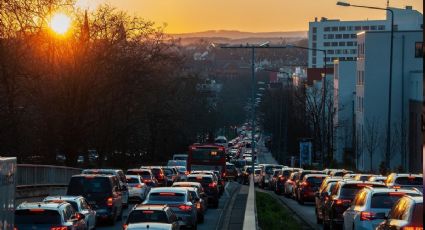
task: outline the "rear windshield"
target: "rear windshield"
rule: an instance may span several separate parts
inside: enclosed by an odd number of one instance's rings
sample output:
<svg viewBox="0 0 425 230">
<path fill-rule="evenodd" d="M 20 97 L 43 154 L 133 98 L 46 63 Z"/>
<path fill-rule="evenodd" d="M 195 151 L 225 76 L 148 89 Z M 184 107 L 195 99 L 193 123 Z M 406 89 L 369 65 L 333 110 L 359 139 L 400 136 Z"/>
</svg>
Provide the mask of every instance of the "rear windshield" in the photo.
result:
<svg viewBox="0 0 425 230">
<path fill-rule="evenodd" d="M 171 169 L 163 169 L 163 170 L 166 176 L 167 175 L 172 175 L 173 174 L 173 170 Z"/>
<path fill-rule="evenodd" d="M 421 177 L 400 177 L 395 180 L 395 184 L 402 185 L 423 185 L 423 178 Z"/>
<path fill-rule="evenodd" d="M 282 173 L 283 176 L 288 177 L 291 173 L 291 171 L 289 170 L 284 170 Z"/>
<path fill-rule="evenodd" d="M 324 179 L 324 177 L 309 177 L 306 179 L 308 183 L 314 186 L 319 187 L 322 183 Z"/>
<path fill-rule="evenodd" d="M 112 171 L 108 171 L 96 170 L 85 170 L 81 173 L 84 174 L 99 174 L 110 175 L 114 175 L 116 174 Z"/>
<path fill-rule="evenodd" d="M 384 185 L 366 184 L 346 184 L 342 186 L 340 193 L 340 197 L 342 198 L 349 199 L 353 199 L 359 190 L 360 190 L 366 186 L 377 187 L 387 187 Z"/>
<path fill-rule="evenodd" d="M 161 173 L 161 169 L 156 168 L 152 168 L 151 170 L 154 175 L 156 176 L 160 174 Z"/>
<path fill-rule="evenodd" d="M 126 181 L 127 179 L 127 183 L 132 184 L 140 183 L 138 182 L 140 181 L 136 178 L 127 178 Z"/>
<path fill-rule="evenodd" d="M 255 174 L 258 175 L 261 173 L 261 170 L 255 170 Z"/>
<path fill-rule="evenodd" d="M 411 223 L 412 221 L 412 225 L 417 226 L 422 226 L 423 224 L 423 203 L 417 203 L 414 208 Z"/>
<path fill-rule="evenodd" d="M 38 209 L 36 210 L 16 210 L 15 213 L 15 224 L 61 224 L 61 217 L 58 211 L 52 210 L 48 210 Z"/>
<path fill-rule="evenodd" d="M 168 223 L 168 220 L 165 212 L 164 211 L 156 210 L 133 210 L 129 215 L 127 220 L 127 224 L 135 223 L 148 222 L 167 223 Z"/>
<path fill-rule="evenodd" d="M 283 167 L 281 166 L 266 166 L 265 168 L 265 172 L 268 174 L 273 174 L 273 170 L 276 169 L 280 169 Z"/>
<path fill-rule="evenodd" d="M 157 192 L 153 193 L 150 193 L 149 197 L 149 201 L 153 201 L 153 202 L 157 201 L 164 202 L 184 202 L 184 194 L 182 193 L 166 192 L 162 192 L 158 193 Z"/>
<path fill-rule="evenodd" d="M 278 176 L 280 172 L 281 171 L 274 171 L 273 176 Z"/>
<path fill-rule="evenodd" d="M 208 183 L 212 183 L 213 181 L 211 177 L 201 177 L 203 178 L 197 177 L 189 177 L 188 176 L 187 181 L 192 182 Z"/>
<path fill-rule="evenodd" d="M 359 179 L 357 180 L 364 181 L 368 181 L 370 177 L 373 177 L 369 175 L 362 175 L 358 177 Z"/>
<path fill-rule="evenodd" d="M 376 208 L 391 209 L 395 202 L 401 198 L 404 194 L 403 193 L 397 194 L 383 193 L 373 194 L 371 201 L 371 208 Z"/>
<path fill-rule="evenodd" d="M 339 172 L 335 172 L 333 175 L 333 176 L 338 177 L 344 176 L 345 174 L 345 173 L 341 171 Z"/>
<path fill-rule="evenodd" d="M 110 194 L 112 189 L 111 186 L 110 182 L 108 178 L 100 177 L 73 177 L 70 182 L 69 186 L 68 187 L 68 195 L 82 195 L 94 193 L 103 193 Z"/>
<path fill-rule="evenodd" d="M 135 171 L 129 170 L 128 172 L 127 170 L 127 175 L 135 175 L 146 176 L 150 176 L 150 172 L 148 171 Z"/>
</svg>

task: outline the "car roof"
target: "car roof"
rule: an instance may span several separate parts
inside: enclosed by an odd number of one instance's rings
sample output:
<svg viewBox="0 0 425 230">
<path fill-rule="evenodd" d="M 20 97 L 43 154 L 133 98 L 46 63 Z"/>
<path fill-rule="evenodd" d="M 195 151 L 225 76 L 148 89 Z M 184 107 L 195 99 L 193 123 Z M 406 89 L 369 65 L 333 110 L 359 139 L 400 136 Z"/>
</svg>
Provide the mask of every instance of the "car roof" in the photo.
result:
<svg viewBox="0 0 425 230">
<path fill-rule="evenodd" d="M 177 187 L 159 187 L 155 188 L 152 188 L 150 191 L 150 193 L 157 192 L 176 192 L 187 193 L 187 190 L 185 188 Z"/>
<path fill-rule="evenodd" d="M 108 178 L 114 178 L 118 177 L 116 175 L 104 174 L 78 174 L 76 175 L 71 176 L 74 177 L 93 177 Z"/>
<path fill-rule="evenodd" d="M 140 176 L 138 175 L 126 175 L 125 174 L 126 178 L 139 178 L 140 180 Z"/>
<path fill-rule="evenodd" d="M 200 186 L 202 185 L 198 182 L 174 182 L 173 185 L 194 185 L 202 187 Z"/>
<path fill-rule="evenodd" d="M 406 196 L 402 196 L 404 197 L 412 200 L 416 203 L 423 203 L 423 196 L 418 196 L 404 195 Z"/>
<path fill-rule="evenodd" d="M 212 179 L 213 175 L 211 174 L 204 174 L 198 173 L 200 174 L 190 174 L 186 176 L 189 177 L 201 177 L 199 176 L 206 177 L 211 177 Z"/>
<path fill-rule="evenodd" d="M 326 178 L 328 176 L 325 174 L 308 174 L 304 176 L 307 177 L 322 177 Z"/>
<path fill-rule="evenodd" d="M 70 204 L 65 201 L 61 202 L 46 202 L 42 201 L 44 202 L 25 202 L 19 205 L 16 209 L 16 210 L 35 209 L 55 210 L 61 209 L 61 208 L 66 206 L 68 203 L 68 205 Z"/>
<path fill-rule="evenodd" d="M 397 192 L 408 193 L 412 193 L 421 194 L 418 190 L 412 189 L 398 188 L 400 189 L 395 188 L 383 187 L 372 187 L 366 186 L 365 189 L 372 190 L 370 191 L 374 193 L 389 192 Z"/>
<path fill-rule="evenodd" d="M 338 181 L 339 183 L 350 184 L 359 184 L 363 183 L 366 184 L 381 185 L 385 185 L 381 182 L 376 182 L 372 181 L 374 182 L 368 181 L 361 181 L 349 179 L 342 179 L 344 180 Z"/>
<path fill-rule="evenodd" d="M 76 201 L 84 197 L 80 196 L 71 196 L 65 195 L 67 196 L 48 196 L 42 201 L 62 200 L 65 201 Z"/>
<path fill-rule="evenodd" d="M 157 205 L 143 204 L 139 204 L 134 206 L 133 210 L 164 210 L 169 206 L 165 205 Z"/>
</svg>

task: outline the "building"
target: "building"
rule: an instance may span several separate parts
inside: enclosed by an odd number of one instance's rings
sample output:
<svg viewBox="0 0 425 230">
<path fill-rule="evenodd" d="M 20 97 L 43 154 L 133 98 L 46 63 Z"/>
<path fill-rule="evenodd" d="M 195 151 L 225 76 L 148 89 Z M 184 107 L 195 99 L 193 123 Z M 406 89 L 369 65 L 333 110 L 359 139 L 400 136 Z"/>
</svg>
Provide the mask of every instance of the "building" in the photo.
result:
<svg viewBox="0 0 425 230">
<path fill-rule="evenodd" d="M 356 69 L 356 99 L 355 104 L 357 168 L 366 171 L 378 171 L 380 163 L 385 161 L 387 137 L 386 133 L 387 127 L 388 98 L 390 51 L 390 32 L 386 31 L 372 32 L 372 31 L 358 33 L 357 41 L 359 51 Z M 394 36 L 391 111 L 391 122 L 390 163 L 391 170 L 400 168 L 407 169 L 411 172 L 419 172 L 422 166 L 422 146 L 421 120 L 423 97 L 423 30 L 414 31 L 395 31 Z"/>
<path fill-rule="evenodd" d="M 340 61 L 336 60 L 334 63 L 334 76 L 333 81 L 334 91 L 333 100 L 334 112 L 335 112 L 333 125 L 334 135 L 334 159 L 339 163 L 344 163 L 348 164 L 354 161 L 353 155 L 354 131 L 354 103 L 356 87 L 356 61 Z"/>
<path fill-rule="evenodd" d="M 344 61 L 345 60 L 351 61 L 356 60 L 357 54 L 357 46 L 356 33 L 363 31 L 382 31 L 389 30 L 391 25 L 390 16 L 388 12 L 385 20 L 370 20 L 348 21 L 341 21 L 338 19 L 328 19 L 323 16 L 319 22 L 315 17 L 315 21 L 309 23 L 308 42 L 308 47 L 315 49 L 326 50 L 326 65 L 333 68 L 333 61 L 338 60 Z M 421 13 L 415 10 L 413 10 L 411 6 L 407 6 L 405 9 L 391 8 L 394 12 L 394 22 L 396 30 L 414 30 L 421 29 L 423 18 Z M 313 50 L 308 50 L 308 68 L 322 68 L 324 65 L 323 60 L 325 59 L 323 52 L 317 52 Z"/>
</svg>

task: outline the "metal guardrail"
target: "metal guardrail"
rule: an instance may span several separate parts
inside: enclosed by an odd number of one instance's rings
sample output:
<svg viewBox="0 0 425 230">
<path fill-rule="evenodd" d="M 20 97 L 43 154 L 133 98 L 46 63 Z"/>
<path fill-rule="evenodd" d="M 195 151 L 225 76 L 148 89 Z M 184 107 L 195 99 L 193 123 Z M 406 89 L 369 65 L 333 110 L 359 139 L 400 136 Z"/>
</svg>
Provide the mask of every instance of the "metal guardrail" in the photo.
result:
<svg viewBox="0 0 425 230">
<path fill-rule="evenodd" d="M 81 173 L 82 169 L 62 166 L 43 165 L 23 164 L 17 164 L 17 175 L 16 182 L 17 188 L 22 187 L 34 186 L 43 185 L 68 185 L 70 179 L 73 175 Z"/>
</svg>

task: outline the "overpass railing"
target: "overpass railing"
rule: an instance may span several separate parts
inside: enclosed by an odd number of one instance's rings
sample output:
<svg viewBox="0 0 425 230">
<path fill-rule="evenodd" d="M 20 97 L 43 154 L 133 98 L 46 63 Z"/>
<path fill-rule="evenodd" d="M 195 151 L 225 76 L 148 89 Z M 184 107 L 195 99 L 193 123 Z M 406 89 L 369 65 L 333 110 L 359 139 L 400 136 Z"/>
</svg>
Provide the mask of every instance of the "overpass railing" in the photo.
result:
<svg viewBox="0 0 425 230">
<path fill-rule="evenodd" d="M 23 187 L 52 186 L 64 186 L 68 185 L 70 179 L 73 175 L 81 173 L 82 169 L 62 166 L 43 165 L 25 164 L 17 164 L 17 175 L 16 182 L 17 188 Z"/>
</svg>

